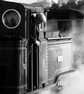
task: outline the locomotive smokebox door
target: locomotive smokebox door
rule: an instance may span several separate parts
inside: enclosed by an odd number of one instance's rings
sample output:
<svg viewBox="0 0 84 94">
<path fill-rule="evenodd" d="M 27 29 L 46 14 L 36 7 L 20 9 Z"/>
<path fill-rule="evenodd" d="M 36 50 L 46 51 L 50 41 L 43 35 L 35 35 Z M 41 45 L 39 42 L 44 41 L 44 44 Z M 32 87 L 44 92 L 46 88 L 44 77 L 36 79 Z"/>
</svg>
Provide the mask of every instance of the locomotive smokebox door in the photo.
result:
<svg viewBox="0 0 84 94">
<path fill-rule="evenodd" d="M 0 6 L 0 27 L 1 31 L 0 29 L 0 35 L 11 33 L 13 33 L 17 35 L 20 35 L 24 37 L 25 35 L 25 10 L 24 6 L 18 3 L 3 1 L 1 2 L 0 3 L 1 3 Z"/>
</svg>

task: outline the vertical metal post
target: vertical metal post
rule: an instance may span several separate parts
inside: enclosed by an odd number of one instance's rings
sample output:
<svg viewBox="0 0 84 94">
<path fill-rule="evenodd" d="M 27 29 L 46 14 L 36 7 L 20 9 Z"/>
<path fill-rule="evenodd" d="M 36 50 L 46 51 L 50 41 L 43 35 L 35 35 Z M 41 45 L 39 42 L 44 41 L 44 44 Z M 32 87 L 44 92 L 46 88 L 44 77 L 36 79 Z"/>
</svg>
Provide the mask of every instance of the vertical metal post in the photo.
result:
<svg viewBox="0 0 84 94">
<path fill-rule="evenodd" d="M 25 67 L 26 65 L 25 74 L 25 79 L 26 91 L 27 89 L 27 46 L 25 44 L 25 54 L 24 52 L 25 56 Z"/>
<path fill-rule="evenodd" d="M 31 49 L 31 89 L 33 92 L 33 44 L 32 42 Z"/>
<path fill-rule="evenodd" d="M 36 47 L 37 57 L 37 68 L 36 66 L 37 70 L 37 89 L 39 89 L 39 47 Z"/>
</svg>

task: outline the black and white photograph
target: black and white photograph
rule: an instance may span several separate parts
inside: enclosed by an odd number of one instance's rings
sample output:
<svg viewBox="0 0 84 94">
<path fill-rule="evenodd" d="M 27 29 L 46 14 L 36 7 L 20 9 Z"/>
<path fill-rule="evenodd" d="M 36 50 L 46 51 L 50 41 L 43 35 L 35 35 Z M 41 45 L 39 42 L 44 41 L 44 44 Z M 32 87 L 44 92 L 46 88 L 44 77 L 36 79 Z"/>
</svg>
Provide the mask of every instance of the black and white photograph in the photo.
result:
<svg viewBox="0 0 84 94">
<path fill-rule="evenodd" d="M 84 0 L 1 0 L 0 3 L 0 56 L 0 94 L 84 94 L 84 41 Z"/>
</svg>

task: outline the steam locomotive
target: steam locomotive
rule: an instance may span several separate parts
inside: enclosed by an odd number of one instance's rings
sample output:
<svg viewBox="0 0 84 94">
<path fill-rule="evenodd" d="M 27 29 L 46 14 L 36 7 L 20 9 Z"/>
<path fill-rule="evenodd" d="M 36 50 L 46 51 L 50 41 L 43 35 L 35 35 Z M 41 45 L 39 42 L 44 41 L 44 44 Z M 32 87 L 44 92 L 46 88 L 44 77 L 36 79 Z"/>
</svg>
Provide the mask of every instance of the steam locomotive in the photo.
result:
<svg viewBox="0 0 84 94">
<path fill-rule="evenodd" d="M 57 76 L 59 74 L 63 72 L 71 69 L 71 58 L 72 52 L 71 54 L 72 47 L 71 49 L 72 43 L 72 42 L 71 38 L 67 38 L 59 39 L 61 38 L 56 39 L 50 38 L 47 36 L 47 32 L 45 35 L 46 21 L 47 17 L 45 12 L 43 10 L 41 14 L 37 11 L 38 9 L 32 6 L 26 4 L 14 3 L 15 2 L 2 1 L 0 7 L 0 51 L 0 93 L 3 94 L 26 94 L 26 93 L 41 89 L 50 85 L 54 83 L 53 82 Z M 45 15 L 46 19 L 42 17 L 44 17 Z M 50 34 L 49 32 L 48 35 Z"/>
</svg>

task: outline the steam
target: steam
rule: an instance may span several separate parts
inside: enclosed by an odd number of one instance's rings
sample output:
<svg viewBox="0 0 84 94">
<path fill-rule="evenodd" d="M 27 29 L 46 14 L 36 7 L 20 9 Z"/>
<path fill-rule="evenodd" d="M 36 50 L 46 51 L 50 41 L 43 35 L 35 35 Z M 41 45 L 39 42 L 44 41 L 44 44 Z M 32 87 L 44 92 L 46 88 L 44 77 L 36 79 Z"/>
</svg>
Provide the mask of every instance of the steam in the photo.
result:
<svg viewBox="0 0 84 94">
<path fill-rule="evenodd" d="M 73 28 L 74 32 L 73 30 L 74 34 L 73 32 L 73 42 L 72 46 L 73 56 L 73 63 L 76 64 L 81 63 L 82 64 L 84 60 L 84 29 L 83 24 L 84 26 L 84 21 L 82 20 L 78 22 L 77 21 L 73 24 L 75 24 Z"/>
<path fill-rule="evenodd" d="M 84 94 L 84 67 L 83 65 L 83 69 L 81 65 L 80 70 L 79 69 L 73 73 L 68 75 L 65 81 L 66 85 L 64 85 L 64 89 L 59 93 L 62 94 Z"/>
<path fill-rule="evenodd" d="M 73 22 L 72 32 L 73 34 L 73 43 L 72 47 L 73 55 L 73 60 L 72 58 L 73 62 L 72 60 L 73 64 L 73 68 L 77 69 L 76 70 L 75 72 L 68 74 L 68 76 L 66 76 L 66 79 L 61 81 L 64 83 L 63 86 L 64 87 L 62 91 L 61 90 L 60 94 L 84 94 L 84 27 L 83 29 L 84 21 L 82 20 L 79 21 L 77 21 Z"/>
<path fill-rule="evenodd" d="M 72 31 L 70 31 L 72 35 L 72 42 L 73 40 L 72 47 L 72 51 L 73 55 L 72 60 L 72 65 L 73 65 L 72 67 L 76 69 L 76 71 L 68 74 L 62 77 L 60 77 L 60 83 L 63 87 L 63 89 L 58 93 L 61 94 L 84 94 L 84 21 L 82 20 L 78 20 L 76 21 L 72 21 L 72 28 L 70 30 Z M 57 88 L 58 87 L 54 87 L 54 89 L 47 89 L 41 92 L 40 94 L 58 94 L 56 90 Z"/>
<path fill-rule="evenodd" d="M 47 89 L 42 91 L 38 94 L 55 94 L 50 90 L 52 89 Z"/>
</svg>

